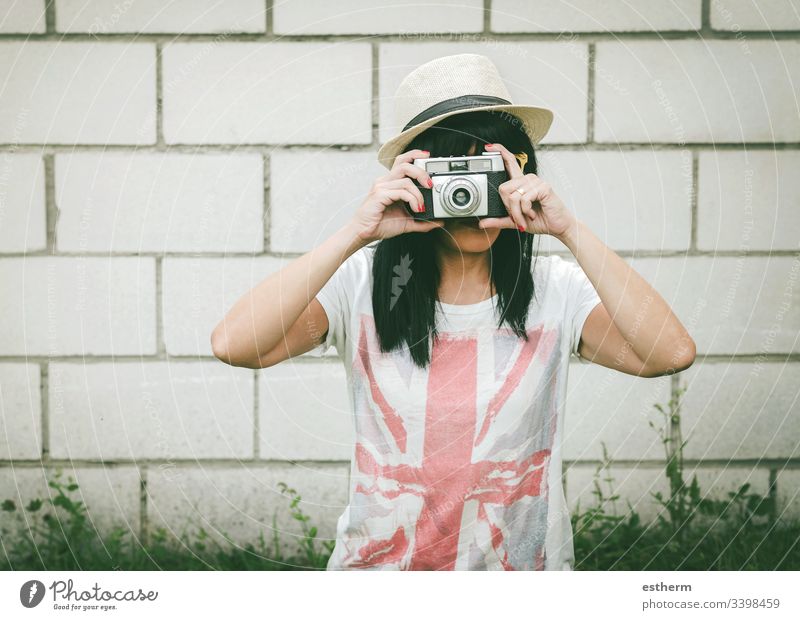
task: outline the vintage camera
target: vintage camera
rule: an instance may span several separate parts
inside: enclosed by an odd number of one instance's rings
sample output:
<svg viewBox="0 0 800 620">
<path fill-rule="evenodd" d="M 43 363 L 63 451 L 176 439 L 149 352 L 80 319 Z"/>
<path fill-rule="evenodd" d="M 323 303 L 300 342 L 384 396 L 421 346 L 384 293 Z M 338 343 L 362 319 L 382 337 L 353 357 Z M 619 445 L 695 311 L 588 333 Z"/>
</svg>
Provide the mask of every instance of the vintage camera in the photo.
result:
<svg viewBox="0 0 800 620">
<path fill-rule="evenodd" d="M 502 157 L 499 153 L 484 151 L 481 155 L 444 157 L 416 158 L 413 163 L 427 171 L 433 182 L 433 188 L 420 186 L 416 179 L 414 182 L 423 195 L 425 207 L 425 213 L 410 212 L 415 219 L 426 220 L 445 218 L 476 217 L 502 217 L 508 215 L 498 191 L 498 186 L 509 179 Z"/>
</svg>

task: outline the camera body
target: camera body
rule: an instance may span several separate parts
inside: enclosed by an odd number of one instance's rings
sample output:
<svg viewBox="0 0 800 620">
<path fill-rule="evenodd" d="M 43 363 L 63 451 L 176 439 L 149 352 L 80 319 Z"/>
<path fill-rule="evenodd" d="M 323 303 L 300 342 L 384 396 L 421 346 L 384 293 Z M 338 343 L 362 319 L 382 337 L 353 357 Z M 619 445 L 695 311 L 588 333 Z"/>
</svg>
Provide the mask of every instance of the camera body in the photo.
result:
<svg viewBox="0 0 800 620">
<path fill-rule="evenodd" d="M 423 195 L 426 212 L 421 213 L 411 212 L 412 217 L 419 220 L 470 217 L 503 217 L 508 214 L 499 194 L 498 186 L 509 179 L 502 157 L 499 153 L 483 151 L 482 155 L 421 158 L 414 159 L 413 164 L 427 171 L 433 182 L 433 188 L 421 187 L 415 180 L 415 184 Z"/>
</svg>

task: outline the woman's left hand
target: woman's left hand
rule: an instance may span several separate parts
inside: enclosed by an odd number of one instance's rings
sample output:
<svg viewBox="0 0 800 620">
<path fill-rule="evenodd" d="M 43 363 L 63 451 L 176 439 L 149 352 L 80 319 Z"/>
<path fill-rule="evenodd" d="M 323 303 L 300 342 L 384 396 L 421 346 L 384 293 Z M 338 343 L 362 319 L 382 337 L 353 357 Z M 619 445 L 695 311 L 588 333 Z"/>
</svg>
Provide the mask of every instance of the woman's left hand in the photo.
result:
<svg viewBox="0 0 800 620">
<path fill-rule="evenodd" d="M 509 179 L 498 187 L 501 198 L 510 216 L 495 218 L 483 218 L 478 225 L 482 228 L 516 228 L 522 231 L 534 234 L 547 234 L 557 237 L 561 237 L 577 224 L 577 219 L 567 208 L 548 183 L 533 173 L 523 174 L 515 155 L 502 145 L 497 143 L 485 146 L 484 150 L 498 152 L 502 155 Z"/>
</svg>

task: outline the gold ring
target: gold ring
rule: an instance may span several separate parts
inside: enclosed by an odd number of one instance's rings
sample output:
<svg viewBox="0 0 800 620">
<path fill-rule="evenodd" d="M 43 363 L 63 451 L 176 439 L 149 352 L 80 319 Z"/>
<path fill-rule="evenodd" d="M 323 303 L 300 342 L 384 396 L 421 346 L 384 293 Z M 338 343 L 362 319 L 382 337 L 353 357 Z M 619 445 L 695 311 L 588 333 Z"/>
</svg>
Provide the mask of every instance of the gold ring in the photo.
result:
<svg viewBox="0 0 800 620">
<path fill-rule="evenodd" d="M 521 195 L 525 195 L 526 192 L 521 188 L 519 188 L 515 191 L 517 192 L 521 194 Z"/>
</svg>

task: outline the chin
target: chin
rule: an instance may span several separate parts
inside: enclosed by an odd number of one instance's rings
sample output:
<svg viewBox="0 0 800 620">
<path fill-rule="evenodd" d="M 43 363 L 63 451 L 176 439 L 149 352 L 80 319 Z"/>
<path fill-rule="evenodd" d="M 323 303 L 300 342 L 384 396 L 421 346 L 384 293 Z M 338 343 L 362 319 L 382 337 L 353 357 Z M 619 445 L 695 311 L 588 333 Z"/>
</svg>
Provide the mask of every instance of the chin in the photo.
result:
<svg viewBox="0 0 800 620">
<path fill-rule="evenodd" d="M 485 252 L 489 250 L 499 235 L 500 230 L 496 228 L 482 229 L 477 227 L 478 218 L 446 219 L 444 229 L 437 231 L 442 242 L 452 248 L 467 253 L 476 253 Z"/>
</svg>

